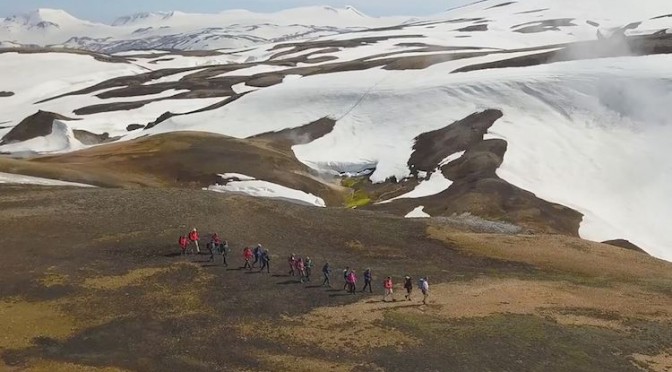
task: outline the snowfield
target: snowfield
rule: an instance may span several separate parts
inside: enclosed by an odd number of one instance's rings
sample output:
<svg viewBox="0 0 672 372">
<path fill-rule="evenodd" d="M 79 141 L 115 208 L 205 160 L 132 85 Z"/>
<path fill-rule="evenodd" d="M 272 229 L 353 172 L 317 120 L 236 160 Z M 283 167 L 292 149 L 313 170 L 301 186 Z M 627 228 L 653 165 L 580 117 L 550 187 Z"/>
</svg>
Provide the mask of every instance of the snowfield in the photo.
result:
<svg viewBox="0 0 672 372">
<path fill-rule="evenodd" d="M 323 199 L 314 195 L 298 190 L 293 189 L 266 181 L 258 180 L 252 177 L 240 174 L 232 173 L 219 175 L 225 180 L 229 180 L 223 185 L 212 185 L 207 188 L 209 191 L 235 193 L 259 197 L 283 200 L 305 205 L 320 207 L 327 207 Z"/>
<path fill-rule="evenodd" d="M 299 127 L 326 117 L 337 121 L 332 132 L 310 143 L 292 146 L 296 157 L 307 166 L 329 174 L 356 173 L 375 168 L 369 179 L 378 182 L 409 177 L 408 163 L 416 137 L 486 109 L 500 109 L 504 114 L 484 137 L 505 139 L 509 145 L 498 174 L 501 178 L 544 199 L 571 207 L 584 214 L 579 234 L 590 240 L 627 239 L 657 257 L 672 260 L 672 230 L 665 225 L 672 217 L 672 204 L 668 194 L 672 187 L 672 104 L 672 54 L 618 57 L 557 62 L 528 67 L 496 68 L 456 73 L 460 68 L 558 50 L 559 44 L 614 36 L 611 42 L 619 43 L 619 35 L 647 35 L 672 30 L 672 17 L 655 18 L 672 13 L 669 0 L 632 1 L 524 0 L 504 5 L 503 1 L 488 0 L 404 23 L 404 18 L 377 19 L 361 15 L 353 9 L 310 8 L 261 16 L 246 12 L 231 12 L 208 16 L 177 13 L 143 14 L 118 21 L 115 26 L 83 25 L 59 13 L 59 21 L 73 26 L 52 32 L 60 37 L 73 30 L 90 30 L 91 38 L 120 29 L 148 29 L 137 40 L 167 37 L 179 31 L 185 37 L 206 22 L 220 22 L 223 28 L 237 18 L 241 28 L 272 18 L 274 23 L 251 31 L 256 47 L 228 51 L 220 56 L 180 56 L 173 54 L 138 57 L 127 63 L 100 62 L 89 56 L 60 53 L 22 54 L 0 53 L 0 68 L 10 72 L 1 76 L 0 90 L 16 93 L 0 99 L 0 137 L 39 108 L 75 118 L 49 136 L 0 147 L 0 152 L 33 152 L 44 153 L 75 150 L 80 144 L 71 141 L 68 130 L 80 129 L 122 137 L 121 141 L 173 131 L 204 131 L 241 138 Z M 165 112 L 186 113 L 218 103 L 227 97 L 156 101 L 139 108 L 77 116 L 73 111 L 92 104 L 129 102 L 143 97 L 100 99 L 95 93 L 61 98 L 41 104 L 39 100 L 86 87 L 114 77 L 129 76 L 163 68 L 221 65 L 257 61 L 237 70 L 212 76 L 220 78 L 278 73 L 288 68 L 331 65 L 414 56 L 433 58 L 446 53 L 463 53 L 459 58 L 414 69 L 350 68 L 321 74 L 284 76 L 279 84 L 256 88 L 236 81 L 231 90 L 248 94 L 218 109 L 172 117 L 149 130 L 126 131 L 127 124 L 147 124 Z M 318 20 L 317 28 L 303 35 L 311 45 L 278 59 L 298 58 L 325 48 L 318 42 L 340 42 L 364 38 L 388 38 L 370 42 L 345 43 L 314 56 L 334 57 L 327 61 L 284 66 L 267 62 L 273 54 L 293 50 L 276 40 L 310 19 Z M 290 200 L 322 207 L 325 202 L 312 194 L 240 175 L 237 179 L 208 189 Z M 28 26 L 36 19 L 5 21 L 0 28 L 0 40 L 38 43 Z M 452 185 L 438 170 L 409 193 L 398 197 L 407 199 L 436 195 Z M 205 47 L 200 38 L 179 40 L 181 49 L 216 49 L 224 46 L 217 43 Z M 197 71 L 185 71 L 143 84 L 169 84 Z M 428 217 L 420 205 L 406 217 Z M 457 152 L 442 161 L 446 164 L 464 155 Z M 54 14 L 37 14 L 43 19 Z M 165 92 L 152 95 L 165 98 Z"/>
<path fill-rule="evenodd" d="M 61 186 L 84 187 L 94 187 L 94 186 L 83 184 L 50 179 L 29 176 L 7 173 L 0 172 L 0 184 L 25 184 L 47 186 Z"/>
</svg>

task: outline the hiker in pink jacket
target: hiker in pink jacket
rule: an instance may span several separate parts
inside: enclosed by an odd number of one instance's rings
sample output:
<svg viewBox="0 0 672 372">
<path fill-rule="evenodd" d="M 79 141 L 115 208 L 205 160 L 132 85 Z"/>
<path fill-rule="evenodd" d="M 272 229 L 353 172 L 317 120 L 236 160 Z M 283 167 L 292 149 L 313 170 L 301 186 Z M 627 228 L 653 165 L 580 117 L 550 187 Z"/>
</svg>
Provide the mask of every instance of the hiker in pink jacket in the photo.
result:
<svg viewBox="0 0 672 372">
<path fill-rule="evenodd" d="M 386 302 L 388 298 L 393 296 L 393 285 L 392 278 L 388 277 L 384 280 L 383 285 L 385 292 L 383 299 L 384 302 Z"/>
<path fill-rule="evenodd" d="M 298 257 L 295 262 L 296 270 L 298 273 L 300 277 L 300 282 L 302 283 L 304 282 L 306 277 L 305 266 L 303 259 L 300 257 Z"/>
<path fill-rule="evenodd" d="M 348 273 L 347 278 L 348 290 L 351 294 L 355 294 L 356 292 L 356 287 L 357 277 L 355 271 L 356 270 L 352 270 Z"/>
</svg>

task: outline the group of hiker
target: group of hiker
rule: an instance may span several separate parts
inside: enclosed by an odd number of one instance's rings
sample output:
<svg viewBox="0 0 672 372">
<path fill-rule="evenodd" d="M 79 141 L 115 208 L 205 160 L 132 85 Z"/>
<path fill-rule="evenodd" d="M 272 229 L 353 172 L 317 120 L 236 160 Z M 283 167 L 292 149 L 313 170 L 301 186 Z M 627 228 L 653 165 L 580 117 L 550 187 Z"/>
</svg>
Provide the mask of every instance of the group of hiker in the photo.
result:
<svg viewBox="0 0 672 372">
<path fill-rule="evenodd" d="M 307 282 L 311 280 L 310 278 L 312 274 L 313 262 L 308 256 L 304 259 L 293 253 L 288 257 L 289 272 L 287 273 L 291 276 L 299 276 L 301 283 Z"/>
<path fill-rule="evenodd" d="M 259 264 L 259 271 L 270 273 L 270 263 L 271 257 L 268 249 L 263 248 L 260 243 L 255 248 L 245 247 L 242 252 L 244 263 L 242 269 L 253 270 Z M 312 259 L 307 256 L 303 258 L 293 253 L 288 258 L 288 264 L 289 268 L 288 275 L 300 277 L 300 283 L 310 282 L 314 265 Z M 231 252 L 227 241 L 221 239 L 217 233 L 213 233 L 206 246 L 209 256 L 209 262 L 214 262 L 216 255 L 222 257 L 222 264 L 228 267 L 227 255 Z M 200 237 L 197 229 L 193 228 L 188 234 L 180 236 L 178 241 L 182 255 L 193 254 L 201 254 L 199 243 Z M 347 267 L 342 271 L 344 284 L 343 289 L 352 294 L 356 294 L 358 278 L 355 270 Z M 394 302 L 393 293 L 394 284 L 392 278 L 388 276 L 383 282 L 384 294 L 383 301 L 387 303 L 390 299 Z M 373 293 L 372 284 L 373 278 L 372 269 L 366 268 L 363 274 L 364 284 L 360 292 L 364 292 L 368 289 L 369 293 Z M 429 283 L 427 277 L 421 277 L 418 282 L 418 287 L 423 295 L 423 304 L 427 304 L 427 300 L 429 296 Z M 323 279 L 322 286 L 331 287 L 331 275 L 332 271 L 330 263 L 326 262 L 322 268 Z M 404 277 L 405 300 L 411 301 L 413 286 L 412 278 L 408 275 Z"/>
</svg>

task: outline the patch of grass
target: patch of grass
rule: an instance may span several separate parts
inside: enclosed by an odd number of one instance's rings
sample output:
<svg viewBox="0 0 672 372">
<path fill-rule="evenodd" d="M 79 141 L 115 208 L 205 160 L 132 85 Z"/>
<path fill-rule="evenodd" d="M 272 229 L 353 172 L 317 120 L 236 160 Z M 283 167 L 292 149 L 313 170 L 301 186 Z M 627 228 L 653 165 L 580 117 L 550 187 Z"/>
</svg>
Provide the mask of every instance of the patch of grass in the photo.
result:
<svg viewBox="0 0 672 372">
<path fill-rule="evenodd" d="M 362 190 L 357 190 L 350 195 L 346 197 L 345 205 L 349 208 L 355 208 L 362 207 L 368 205 L 372 203 L 372 201 L 368 195 Z"/>
<path fill-rule="evenodd" d="M 414 360 L 417 352 L 421 355 L 426 370 L 516 370 L 541 371 L 593 371 L 597 370 L 624 371 L 636 370 L 630 356 L 636 353 L 661 353 L 672 341 L 672 331 L 668 323 L 650 322 L 640 322 L 629 335 L 617 330 L 586 326 L 567 326 L 559 324 L 551 319 L 530 315 L 501 314 L 480 318 L 449 320 L 419 313 L 388 312 L 385 317 L 384 324 L 395 327 L 403 332 L 424 340 L 424 345 L 417 350 L 409 350 L 400 357 L 392 356 L 384 367 L 391 371 L 404 370 L 404 358 Z"/>
<path fill-rule="evenodd" d="M 52 266 L 52 267 L 48 268 L 43 277 L 39 279 L 39 283 L 44 286 L 48 288 L 59 286 L 63 286 L 67 284 L 69 277 L 68 275 L 63 274 L 56 272 L 56 268 Z"/>
<path fill-rule="evenodd" d="M 581 308 L 576 307 L 572 308 L 561 308 L 556 310 L 561 314 L 568 315 L 575 315 L 584 316 L 597 319 L 606 320 L 620 320 L 622 317 L 618 313 L 594 308 Z"/>
<path fill-rule="evenodd" d="M 351 188 L 355 188 L 355 186 L 361 181 L 356 178 L 343 178 L 341 181 L 341 185 L 344 187 Z"/>
<path fill-rule="evenodd" d="M 372 203 L 372 199 L 368 194 L 361 186 L 365 179 L 361 177 L 353 177 L 351 178 L 345 178 L 341 180 L 341 185 L 352 190 L 352 192 L 347 195 L 345 199 L 345 206 L 349 208 L 355 208 L 362 207 L 368 205 Z"/>
<path fill-rule="evenodd" d="M 152 276 L 169 271 L 170 268 L 162 267 L 164 268 L 143 268 L 130 271 L 126 274 L 117 276 L 108 276 L 92 278 L 85 279 L 83 286 L 88 289 L 109 290 L 113 290 L 142 283 Z"/>
<path fill-rule="evenodd" d="M 126 372 L 127 370 L 114 367 L 96 367 L 64 362 L 50 361 L 40 361 L 29 367 L 26 371 L 31 372 Z"/>
<path fill-rule="evenodd" d="M 672 281 L 668 279 L 662 278 L 659 279 L 653 278 L 651 279 L 641 280 L 637 282 L 640 286 L 647 290 L 654 292 L 660 293 L 664 295 L 672 297 Z"/>
<path fill-rule="evenodd" d="M 32 345 L 34 339 L 41 337 L 48 337 L 57 339 L 61 339 L 65 338 L 73 333 L 75 328 L 73 319 L 60 311 L 58 305 L 52 302 L 31 302 L 20 299 L 9 299 L 0 301 L 0 350 L 5 349 L 9 350 L 14 349 L 20 349 Z"/>
</svg>

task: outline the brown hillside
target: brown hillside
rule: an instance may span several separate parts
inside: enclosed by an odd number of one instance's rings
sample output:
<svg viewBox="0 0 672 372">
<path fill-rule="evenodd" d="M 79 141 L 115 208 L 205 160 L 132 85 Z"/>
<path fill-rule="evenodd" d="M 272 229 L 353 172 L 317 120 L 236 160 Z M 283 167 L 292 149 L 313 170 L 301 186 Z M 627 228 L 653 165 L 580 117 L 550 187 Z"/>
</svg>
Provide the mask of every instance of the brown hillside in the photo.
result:
<svg viewBox="0 0 672 372">
<path fill-rule="evenodd" d="M 217 174 L 231 172 L 244 174 L 263 180 L 322 196 L 328 204 L 337 205 L 342 204 L 342 197 L 336 188 L 313 176 L 311 170 L 296 159 L 291 150 L 269 145 L 268 141 L 236 139 L 220 135 L 198 132 L 175 132 L 137 139 L 132 141 L 112 143 L 66 154 L 23 160 L 0 159 L 0 171 L 52 178 L 107 187 L 176 187 L 199 188 L 215 184 L 220 180 Z"/>
<path fill-rule="evenodd" d="M 445 227 L 437 221 L 410 220 L 366 211 L 316 208 L 196 190 L 154 189 L 56 188 L 0 185 L 0 229 L 4 238 L 0 274 L 0 370 L 215 371 L 305 371 L 324 370 L 347 371 L 539 370 L 548 371 L 664 371 L 672 366 L 672 272 L 670 264 L 630 250 L 558 236 L 504 235 L 468 233 Z M 176 237 L 193 226 L 199 227 L 203 238 L 215 230 L 228 239 L 233 249 L 229 267 L 207 262 L 207 256 L 177 256 Z M 370 266 L 374 272 L 373 293 L 347 295 L 341 288 L 340 271 L 347 265 L 358 271 Z M 239 270 L 241 247 L 260 242 L 271 251 L 272 273 Z M 293 253 L 315 260 L 314 280 L 303 284 L 287 274 L 286 256 Z M 404 299 L 401 279 L 405 275 L 430 277 L 429 305 L 423 305 L 417 287 L 410 302 Z M 327 259 L 332 264 L 334 288 L 320 288 L 319 268 Z M 382 302 L 381 279 L 390 274 L 396 283 L 394 301 Z"/>
</svg>

